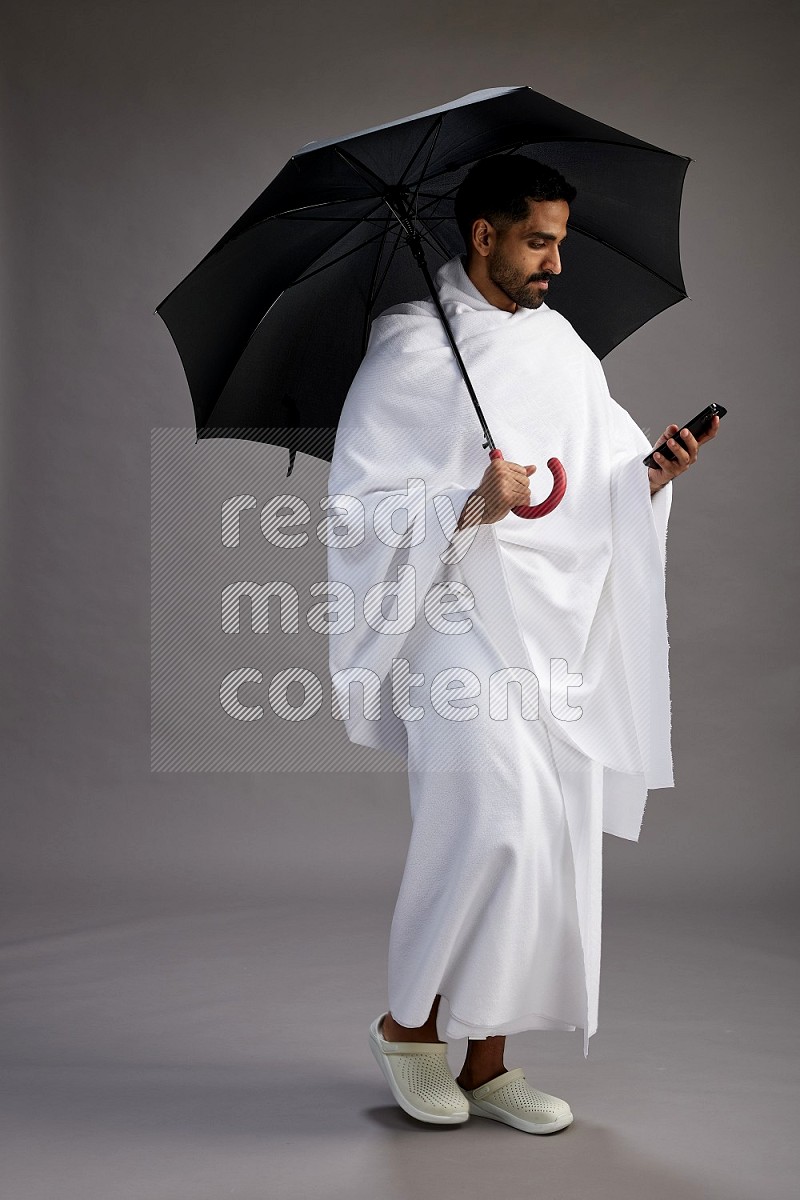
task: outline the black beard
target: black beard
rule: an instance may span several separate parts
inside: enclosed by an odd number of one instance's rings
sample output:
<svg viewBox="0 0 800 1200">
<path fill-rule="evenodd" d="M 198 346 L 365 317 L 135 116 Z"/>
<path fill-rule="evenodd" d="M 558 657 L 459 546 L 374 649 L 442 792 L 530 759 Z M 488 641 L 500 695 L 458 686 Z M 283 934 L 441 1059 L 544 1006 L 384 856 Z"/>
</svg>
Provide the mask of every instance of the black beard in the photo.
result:
<svg viewBox="0 0 800 1200">
<path fill-rule="evenodd" d="M 488 263 L 488 274 L 492 282 L 519 306 L 528 309 L 538 308 L 544 301 L 546 293 L 540 290 L 529 278 L 512 268 L 501 258 L 497 256 Z"/>
</svg>

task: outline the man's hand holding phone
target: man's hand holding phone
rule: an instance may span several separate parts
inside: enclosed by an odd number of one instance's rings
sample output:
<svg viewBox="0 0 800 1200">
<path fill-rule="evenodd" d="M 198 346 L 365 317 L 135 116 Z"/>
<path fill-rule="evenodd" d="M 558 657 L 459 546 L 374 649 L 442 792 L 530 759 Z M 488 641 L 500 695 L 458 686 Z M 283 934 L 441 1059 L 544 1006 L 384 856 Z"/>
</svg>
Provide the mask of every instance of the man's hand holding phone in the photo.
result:
<svg viewBox="0 0 800 1200">
<path fill-rule="evenodd" d="M 699 447 L 716 436 L 721 418 L 727 410 L 714 404 L 711 413 L 707 411 L 692 420 L 687 427 L 682 428 L 674 423 L 668 426 L 645 461 L 656 465 L 648 465 L 648 473 L 651 495 L 684 472 L 697 461 Z M 657 448 L 664 447 L 669 453 L 669 457 Z"/>
</svg>

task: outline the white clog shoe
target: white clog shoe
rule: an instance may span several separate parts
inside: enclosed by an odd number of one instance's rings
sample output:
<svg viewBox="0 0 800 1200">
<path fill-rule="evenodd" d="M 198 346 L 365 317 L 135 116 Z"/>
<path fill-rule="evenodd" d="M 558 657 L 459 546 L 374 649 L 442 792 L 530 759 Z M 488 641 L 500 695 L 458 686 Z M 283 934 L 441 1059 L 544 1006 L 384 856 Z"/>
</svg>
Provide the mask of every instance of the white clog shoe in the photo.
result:
<svg viewBox="0 0 800 1200">
<path fill-rule="evenodd" d="M 506 1072 L 471 1091 L 461 1089 L 468 1101 L 470 1114 L 502 1122 L 522 1131 L 538 1134 L 553 1133 L 570 1125 L 574 1118 L 569 1105 L 565 1101 L 531 1087 L 528 1083 L 522 1068 L 516 1068 Z"/>
<path fill-rule="evenodd" d="M 438 1124 L 459 1124 L 468 1120 L 470 1113 L 469 1102 L 453 1076 L 446 1057 L 447 1043 L 392 1042 L 385 1039 L 382 1033 L 383 1021 L 386 1014 L 381 1014 L 370 1026 L 369 1035 L 370 1047 L 387 1081 L 396 1101 L 405 1112 L 421 1121 Z"/>
</svg>

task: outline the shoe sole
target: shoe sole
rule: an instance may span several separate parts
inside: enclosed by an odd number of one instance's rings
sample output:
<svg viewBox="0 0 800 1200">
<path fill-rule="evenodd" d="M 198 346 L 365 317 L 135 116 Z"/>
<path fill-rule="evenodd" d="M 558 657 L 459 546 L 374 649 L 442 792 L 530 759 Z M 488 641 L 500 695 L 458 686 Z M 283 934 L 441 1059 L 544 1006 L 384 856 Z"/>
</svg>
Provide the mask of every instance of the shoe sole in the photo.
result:
<svg viewBox="0 0 800 1200">
<path fill-rule="evenodd" d="M 447 1125 L 459 1125 L 469 1120 L 470 1112 L 447 1114 L 432 1114 L 416 1108 L 400 1089 L 390 1067 L 386 1057 L 370 1029 L 369 1041 L 371 1050 L 387 1082 L 398 1105 L 410 1116 L 418 1120 L 428 1123 Z"/>
<path fill-rule="evenodd" d="M 502 1115 L 490 1112 L 476 1104 L 472 1099 L 468 1099 L 469 1107 L 471 1115 L 485 1118 L 509 1125 L 521 1131 L 540 1135 L 554 1133 L 570 1126 L 574 1119 L 574 1114 L 570 1113 L 568 1117 L 546 1124 L 542 1124 L 535 1127 L 512 1114 Z"/>
</svg>

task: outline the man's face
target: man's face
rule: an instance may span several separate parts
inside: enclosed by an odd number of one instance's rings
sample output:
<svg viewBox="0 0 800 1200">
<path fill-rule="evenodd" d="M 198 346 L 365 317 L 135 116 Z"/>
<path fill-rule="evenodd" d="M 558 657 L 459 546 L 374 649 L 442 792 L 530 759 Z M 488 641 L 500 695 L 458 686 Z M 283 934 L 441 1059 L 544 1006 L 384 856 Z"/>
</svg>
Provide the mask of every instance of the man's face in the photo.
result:
<svg viewBox="0 0 800 1200">
<path fill-rule="evenodd" d="M 489 226 L 495 237 L 489 237 L 490 246 L 486 259 L 489 278 L 511 300 L 521 307 L 531 310 L 540 307 L 547 297 L 548 289 L 542 284 L 562 271 L 558 246 L 566 239 L 569 207 L 566 201 L 529 201 L 528 217 L 513 224 L 504 232 Z"/>
</svg>

